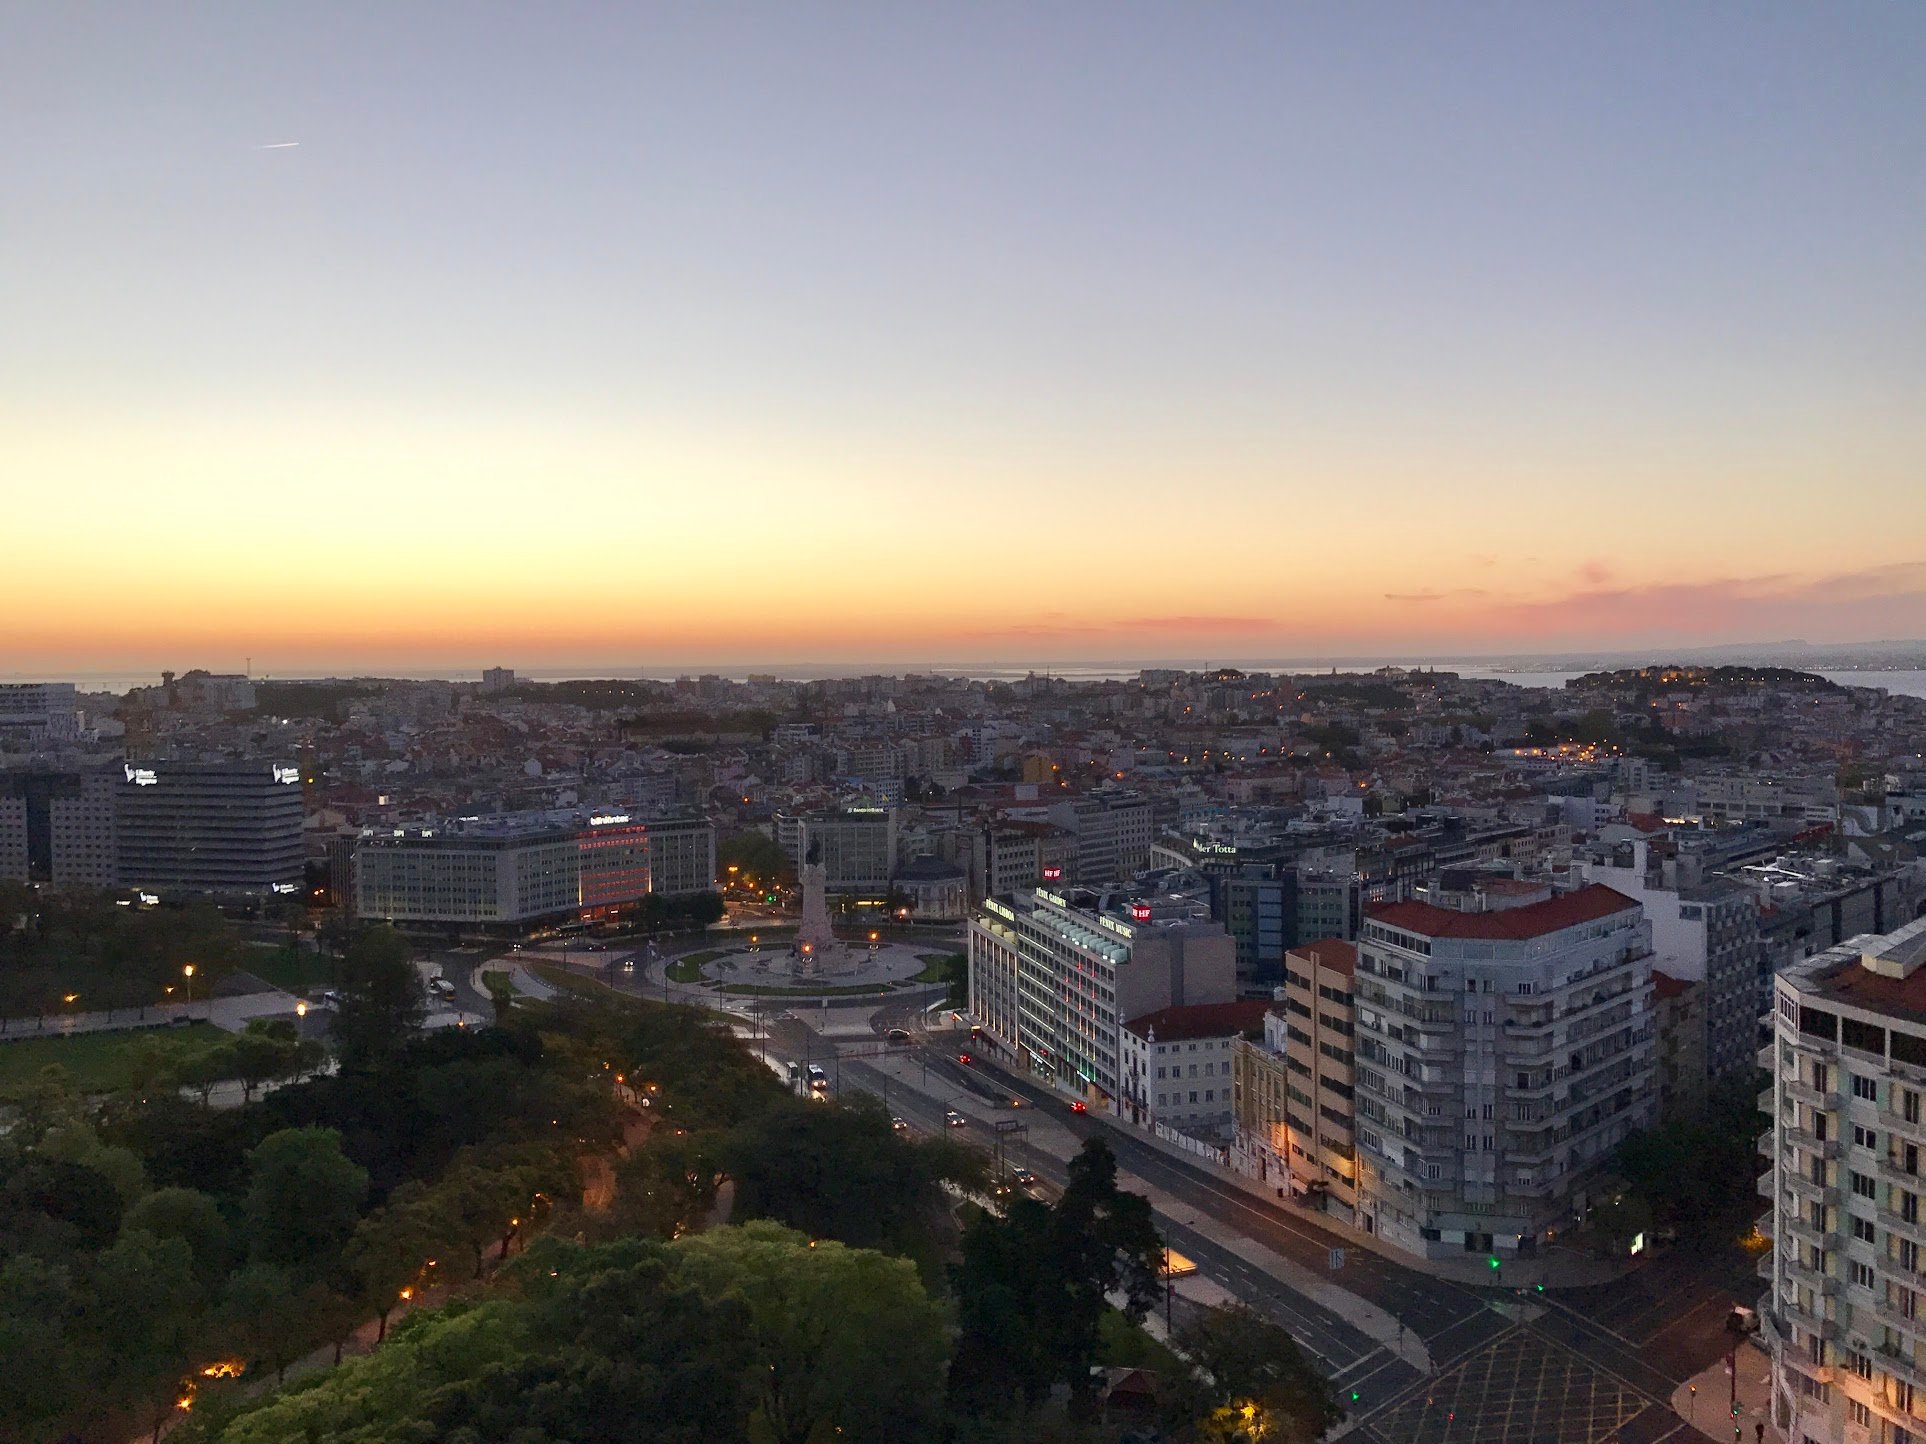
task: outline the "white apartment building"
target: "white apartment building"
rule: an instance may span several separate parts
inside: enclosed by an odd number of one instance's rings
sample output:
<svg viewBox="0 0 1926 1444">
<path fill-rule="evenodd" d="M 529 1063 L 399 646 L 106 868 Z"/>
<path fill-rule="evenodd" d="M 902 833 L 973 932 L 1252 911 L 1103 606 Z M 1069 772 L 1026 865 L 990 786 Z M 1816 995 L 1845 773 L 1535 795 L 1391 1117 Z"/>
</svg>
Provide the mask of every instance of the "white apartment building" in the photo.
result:
<svg viewBox="0 0 1926 1444">
<path fill-rule="evenodd" d="M 1234 1119 L 1234 1047 L 1247 1033 L 1262 1028 L 1269 1005 L 1264 1000 L 1242 1000 L 1233 1002 L 1169 1007 L 1125 1022 L 1120 1029 L 1123 1092 L 1117 1103 L 1118 1112 L 1135 1124 L 1153 1129 L 1160 1124 L 1190 1135 L 1211 1140 L 1228 1139 Z"/>
<path fill-rule="evenodd" d="M 1774 980 L 1773 1040 L 1760 1060 L 1771 1067 L 1774 1082 L 1761 1101 L 1771 1117 L 1771 1171 L 1760 1180 L 1772 1203 L 1773 1252 L 1760 1264 L 1771 1288 L 1762 1308 L 1762 1340 L 1772 1356 L 1773 1419 L 1788 1439 L 1808 1444 L 1917 1444 L 1926 1438 L 1926 1222 L 1926 968 L 1926 919 L 1884 935 L 1862 935 L 1790 966 Z"/>
<path fill-rule="evenodd" d="M 1368 913 L 1360 938 L 1354 991 L 1358 1223 L 1400 1247 L 1431 1258 L 1466 1252 L 1532 1252 L 1583 1207 L 1582 1186 L 1624 1138 L 1655 1118 L 1650 930 L 1636 901 L 1599 884 L 1555 896 L 1547 885 L 1449 876 L 1421 890 L 1421 899 L 1382 906 Z"/>
<path fill-rule="evenodd" d="M 1202 905 L 1136 898 L 1128 894 L 1044 886 L 1027 893 L 987 899 L 968 928 L 971 1015 L 993 1043 L 1036 1072 L 1109 1108 L 1124 1095 L 1120 1032 L 1123 1022 L 1176 1005 L 1231 1002 L 1236 996 L 1234 942 Z"/>
</svg>

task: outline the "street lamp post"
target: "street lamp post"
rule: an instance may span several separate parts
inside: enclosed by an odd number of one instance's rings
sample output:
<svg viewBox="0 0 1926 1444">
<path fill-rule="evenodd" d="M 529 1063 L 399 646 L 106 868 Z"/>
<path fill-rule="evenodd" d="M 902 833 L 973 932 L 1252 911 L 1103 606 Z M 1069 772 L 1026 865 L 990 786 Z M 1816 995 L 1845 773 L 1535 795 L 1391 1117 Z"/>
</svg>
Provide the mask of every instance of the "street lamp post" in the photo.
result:
<svg viewBox="0 0 1926 1444">
<path fill-rule="evenodd" d="M 193 985 L 193 978 L 196 970 L 194 965 L 190 963 L 183 966 L 183 972 L 186 982 L 188 1014 L 191 1018 L 191 1012 Z"/>
</svg>

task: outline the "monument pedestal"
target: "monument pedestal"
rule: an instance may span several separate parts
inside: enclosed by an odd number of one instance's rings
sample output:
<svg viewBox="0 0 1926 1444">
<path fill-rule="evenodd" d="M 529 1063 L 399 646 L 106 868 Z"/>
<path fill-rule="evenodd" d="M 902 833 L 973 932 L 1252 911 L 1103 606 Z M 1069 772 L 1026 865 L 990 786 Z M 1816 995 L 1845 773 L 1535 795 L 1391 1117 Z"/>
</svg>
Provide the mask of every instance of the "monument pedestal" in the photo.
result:
<svg viewBox="0 0 1926 1444">
<path fill-rule="evenodd" d="M 802 915 L 797 937 L 802 973 L 813 973 L 825 967 L 839 952 L 841 947 L 831 926 L 826 901 L 825 868 L 812 856 L 801 869 L 802 899 Z"/>
</svg>

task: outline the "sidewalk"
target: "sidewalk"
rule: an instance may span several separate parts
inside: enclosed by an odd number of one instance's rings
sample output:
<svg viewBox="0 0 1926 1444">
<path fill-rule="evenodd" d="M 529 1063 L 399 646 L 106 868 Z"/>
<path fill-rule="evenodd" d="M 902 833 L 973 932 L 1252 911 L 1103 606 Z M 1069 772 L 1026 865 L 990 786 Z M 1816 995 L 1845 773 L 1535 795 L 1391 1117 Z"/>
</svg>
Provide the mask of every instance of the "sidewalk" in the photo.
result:
<svg viewBox="0 0 1926 1444">
<path fill-rule="evenodd" d="M 1784 1435 L 1770 1420 L 1770 1365 L 1766 1354 L 1751 1340 L 1741 1343 L 1736 1352 L 1739 1444 L 1787 1444 Z M 1713 1439 L 1725 1439 L 1731 1422 L 1730 1407 L 1733 1396 L 1733 1377 L 1723 1356 L 1698 1375 L 1676 1388 L 1669 1403 L 1676 1414 Z"/>
<path fill-rule="evenodd" d="M 1184 1150 L 1116 1116 L 1093 1109 L 1088 1116 L 1218 1180 L 1235 1185 L 1257 1202 L 1267 1204 L 1285 1221 L 1310 1224 L 1335 1236 L 1344 1246 L 1367 1249 L 1417 1273 L 1469 1286 L 1488 1287 L 1493 1283 L 1485 1254 L 1480 1253 L 1445 1259 L 1427 1259 L 1411 1254 L 1326 1212 L 1278 1199 L 1273 1189 L 1236 1170 Z M 1529 1288 L 1542 1284 L 1548 1289 L 1584 1287 L 1613 1281 L 1628 1272 L 1626 1264 L 1558 1246 L 1531 1257 L 1505 1256 L 1502 1272 L 1505 1287 Z"/>
</svg>

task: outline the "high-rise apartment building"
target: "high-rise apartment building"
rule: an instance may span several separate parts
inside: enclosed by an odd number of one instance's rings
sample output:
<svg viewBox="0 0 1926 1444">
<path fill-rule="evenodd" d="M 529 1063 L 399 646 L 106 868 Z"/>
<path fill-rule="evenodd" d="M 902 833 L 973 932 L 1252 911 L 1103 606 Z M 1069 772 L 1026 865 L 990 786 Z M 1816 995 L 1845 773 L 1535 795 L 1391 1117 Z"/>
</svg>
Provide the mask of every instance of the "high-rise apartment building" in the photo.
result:
<svg viewBox="0 0 1926 1444">
<path fill-rule="evenodd" d="M 299 769 L 291 763 L 264 761 L 176 762 L 124 762 L 116 789 L 119 879 L 127 887 L 234 897 L 300 893 L 304 876 L 302 788 Z"/>
<path fill-rule="evenodd" d="M 21 768 L 0 772 L 0 878 L 60 888 L 111 888 L 118 882 L 116 808 L 117 769 L 91 766 L 70 768 Z"/>
<path fill-rule="evenodd" d="M 1761 1265 L 1771 1284 L 1762 1312 L 1762 1340 L 1772 1356 L 1773 1419 L 1786 1438 L 1817 1444 L 1911 1444 L 1926 1439 L 1926 1215 L 1926 919 L 1889 934 L 1860 936 L 1790 965 L 1775 979 L 1769 1059 L 1774 1083 L 1762 1099 L 1771 1116 L 1770 1171 L 1760 1182 L 1772 1201 L 1773 1251 Z"/>
<path fill-rule="evenodd" d="M 1505 879 L 1445 874 L 1416 900 L 1384 905 L 1368 913 L 1359 942 L 1354 999 L 1359 1225 L 1412 1252 L 1433 1257 L 1468 1251 L 1530 1251 L 1571 1218 L 1575 1194 L 1625 1137 L 1655 1117 L 1649 928 L 1636 901 L 1599 884 L 1555 896 L 1548 887 Z"/>
<path fill-rule="evenodd" d="M 1029 893 L 987 899 L 969 927 L 969 978 L 972 1016 L 997 1045 L 1058 1085 L 1075 1089 L 1110 1107 L 1123 1094 L 1119 1030 L 1124 1021 L 1175 1006 L 1230 1002 L 1235 996 L 1235 945 L 1202 905 L 1045 885 Z"/>
</svg>

